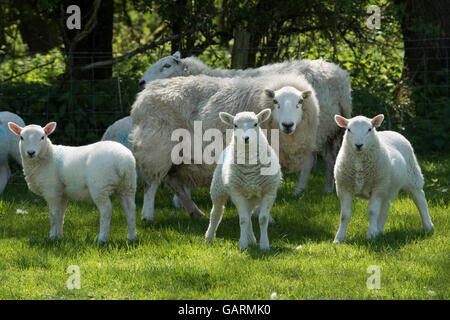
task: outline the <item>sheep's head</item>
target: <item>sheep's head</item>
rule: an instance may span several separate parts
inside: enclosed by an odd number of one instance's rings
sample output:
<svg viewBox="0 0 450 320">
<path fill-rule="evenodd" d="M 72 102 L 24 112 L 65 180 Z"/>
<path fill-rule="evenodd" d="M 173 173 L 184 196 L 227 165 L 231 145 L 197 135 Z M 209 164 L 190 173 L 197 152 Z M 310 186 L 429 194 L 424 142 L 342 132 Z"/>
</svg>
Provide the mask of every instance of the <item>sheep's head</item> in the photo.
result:
<svg viewBox="0 0 450 320">
<path fill-rule="evenodd" d="M 256 114 L 252 112 L 241 112 L 234 116 L 228 113 L 224 112 L 220 112 L 219 116 L 222 121 L 227 124 L 234 127 L 234 138 L 236 143 L 251 144 L 258 141 L 259 137 L 259 125 L 263 122 L 269 119 L 271 113 L 271 109 L 265 109 L 256 115 Z"/>
<path fill-rule="evenodd" d="M 347 119 L 339 115 L 335 115 L 335 120 L 338 126 L 346 129 L 346 132 L 344 136 L 344 141 L 349 144 L 354 151 L 358 153 L 364 151 L 369 148 L 373 144 L 376 139 L 375 134 L 376 130 L 375 128 L 379 127 L 383 121 L 385 115 L 381 114 L 371 119 L 367 118 L 363 116 L 357 116 L 351 119 Z"/>
<path fill-rule="evenodd" d="M 273 119 L 279 123 L 279 127 L 282 132 L 286 134 L 292 134 L 296 129 L 297 124 L 302 120 L 303 112 L 303 106 L 304 100 L 308 99 L 312 92 L 308 90 L 302 92 L 293 87 L 287 86 L 275 91 L 267 89 L 266 88 L 265 93 L 269 98 L 273 99 L 274 108 L 273 111 Z"/>
<path fill-rule="evenodd" d="M 30 159 L 36 158 L 40 153 L 46 144 L 48 135 L 49 135 L 55 130 L 56 126 L 56 122 L 52 122 L 48 124 L 43 128 L 37 125 L 29 125 L 23 128 L 12 122 L 9 122 L 8 125 L 9 129 L 15 134 L 20 136 L 19 144 L 22 155 Z"/>
<path fill-rule="evenodd" d="M 177 52 L 172 55 L 164 57 L 159 60 L 147 69 L 142 77 L 139 81 L 139 86 L 141 89 L 145 88 L 146 83 L 159 79 L 164 79 L 179 76 L 185 76 L 187 71 L 181 59 L 180 52 Z"/>
</svg>

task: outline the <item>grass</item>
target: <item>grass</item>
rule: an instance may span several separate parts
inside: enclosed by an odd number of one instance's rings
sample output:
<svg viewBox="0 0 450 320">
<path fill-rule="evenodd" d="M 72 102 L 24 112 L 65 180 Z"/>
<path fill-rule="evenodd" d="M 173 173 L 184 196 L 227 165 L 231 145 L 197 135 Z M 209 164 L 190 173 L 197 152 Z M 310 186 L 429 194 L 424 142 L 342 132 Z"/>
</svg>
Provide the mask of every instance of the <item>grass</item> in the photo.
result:
<svg viewBox="0 0 450 320">
<path fill-rule="evenodd" d="M 237 248 L 239 233 L 237 213 L 232 204 L 228 204 L 214 244 L 205 244 L 203 238 L 209 221 L 207 217 L 190 219 L 184 211 L 172 209 L 170 191 L 162 187 L 157 196 L 157 207 L 154 223 L 145 225 L 138 219 L 138 242 L 127 243 L 125 218 L 116 199 L 111 225 L 110 242 L 105 245 L 96 245 L 99 223 L 98 213 L 93 204 L 71 202 L 66 214 L 63 240 L 53 242 L 48 239 L 49 220 L 45 201 L 29 192 L 22 178 L 18 177 L 6 189 L 0 200 L 0 299 L 268 299 L 274 291 L 280 299 L 450 299 L 450 223 L 449 214 L 450 184 L 450 159 L 441 160 L 431 157 L 421 162 L 426 182 L 425 189 L 435 230 L 433 234 L 423 233 L 418 212 L 413 203 L 405 194 L 401 193 L 392 205 L 384 236 L 371 241 L 365 239 L 368 223 L 366 212 L 367 202 L 354 201 L 354 213 L 348 229 L 346 243 L 336 246 L 332 242 L 339 223 L 339 203 L 336 195 L 323 195 L 323 166 L 314 169 L 307 191 L 296 200 L 291 196 L 296 180 L 296 175 L 286 176 L 272 213 L 278 223 L 269 226 L 270 252 L 261 252 L 256 245 L 241 253 Z M 369 290 L 366 284 L 369 274 L 366 270 L 371 264 L 380 267 L 381 289 Z M 65 273 L 71 264 L 80 267 L 80 289 L 68 290 L 67 282 L 71 274 Z M 207 188 L 194 191 L 193 196 L 201 209 L 208 213 L 211 206 Z M 137 197 L 139 219 L 142 202 L 142 190 Z M 254 220 L 255 235 L 259 238 L 259 228 Z M 25 209 L 29 214 L 17 214 L 16 209 Z"/>
</svg>

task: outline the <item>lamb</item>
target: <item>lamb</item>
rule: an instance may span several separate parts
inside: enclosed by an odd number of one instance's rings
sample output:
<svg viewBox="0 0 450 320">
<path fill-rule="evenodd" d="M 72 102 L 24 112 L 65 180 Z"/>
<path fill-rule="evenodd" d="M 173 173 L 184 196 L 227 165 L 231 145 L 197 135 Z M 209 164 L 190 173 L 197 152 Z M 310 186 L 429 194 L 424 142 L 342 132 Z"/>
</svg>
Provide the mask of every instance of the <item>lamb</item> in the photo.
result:
<svg viewBox="0 0 450 320">
<path fill-rule="evenodd" d="M 183 189 L 183 185 L 190 187 L 205 187 L 210 185 L 214 170 L 214 161 L 202 161 L 209 146 L 207 142 L 213 140 L 222 147 L 226 134 L 226 126 L 216 115 L 223 110 L 235 114 L 242 111 L 258 113 L 267 108 L 273 109 L 271 120 L 262 124 L 264 128 L 282 132 L 275 139 L 279 140 L 279 157 L 283 173 L 299 171 L 307 159 L 315 149 L 319 110 L 318 103 L 313 89 L 303 76 L 292 74 L 249 78 L 218 78 L 201 75 L 153 81 L 147 84 L 145 89 L 139 93 L 132 107 L 131 115 L 133 123 L 133 129 L 130 138 L 139 171 L 150 184 L 152 192 L 152 200 L 143 212 L 143 220 L 152 220 L 154 211 L 154 195 L 160 183 L 164 182 L 175 192 L 190 215 L 204 215 L 191 200 L 189 200 Z M 186 140 L 189 146 L 185 149 L 179 148 Z M 222 148 L 215 154 L 217 158 L 221 154 Z M 194 135 L 194 146 L 189 140 Z M 182 159 L 173 159 L 178 157 L 182 151 Z M 214 127 L 215 134 L 208 136 L 211 132 Z M 180 134 L 184 130 L 185 138 Z M 179 138 L 183 138 L 182 142 L 178 143 Z"/>
<path fill-rule="evenodd" d="M 338 154 L 334 171 L 336 182 L 336 190 L 340 201 L 341 209 L 340 226 L 334 240 L 336 244 L 344 241 L 347 226 L 351 218 L 352 201 L 355 196 L 369 199 L 368 214 L 370 225 L 367 234 L 367 239 L 371 239 L 383 233 L 390 205 L 398 193 L 402 189 L 408 192 L 420 212 L 423 228 L 428 231 L 432 231 L 433 227 L 428 210 L 427 203 L 423 189 L 424 180 L 412 147 L 408 140 L 399 133 L 391 131 L 376 131 L 385 117 L 381 114 L 371 119 L 361 116 L 348 119 L 338 115 L 335 116 L 336 123 L 341 127 L 346 129 L 343 143 Z"/>
<path fill-rule="evenodd" d="M 234 127 L 233 136 L 229 145 L 222 153 L 221 158 L 216 167 L 211 185 L 210 192 L 213 205 L 210 216 L 210 223 L 205 235 L 205 241 L 214 242 L 217 228 L 222 218 L 224 207 L 229 196 L 237 208 L 239 214 L 240 232 L 239 249 L 243 250 L 247 248 L 249 243 L 255 244 L 256 240 L 253 230 L 251 219 L 251 210 L 257 206 L 261 209 L 259 215 L 260 232 L 260 250 L 269 250 L 269 241 L 267 231 L 270 215 L 270 211 L 276 198 L 277 190 L 281 182 L 281 172 L 278 158 L 274 150 L 270 147 L 266 138 L 258 125 L 269 119 L 272 109 L 265 109 L 256 115 L 252 112 L 240 112 L 235 117 L 225 112 L 219 112 L 220 119 L 225 123 Z"/>
<path fill-rule="evenodd" d="M 53 145 L 48 136 L 56 129 L 56 122 L 51 122 L 43 128 L 38 125 L 29 125 L 23 128 L 10 121 L 8 125 L 11 131 L 20 137 L 19 145 L 25 179 L 30 190 L 34 193 L 43 197 L 49 205 L 50 225 L 50 239 L 62 238 L 63 230 L 64 216 L 69 199 L 76 200 L 93 200 L 100 212 L 100 232 L 98 238 L 99 243 L 107 242 L 109 234 L 110 222 L 112 208 L 110 197 L 112 193 L 118 194 L 125 213 L 128 226 L 128 240 L 136 240 L 135 215 L 136 168 L 135 160 L 130 150 L 117 142 L 105 141 L 78 147 L 73 147 L 58 145 Z"/>
<path fill-rule="evenodd" d="M 19 146 L 19 138 L 8 130 L 7 125 L 8 122 L 11 121 L 15 122 L 22 126 L 25 126 L 24 121 L 19 116 L 15 114 L 10 112 L 5 111 L 0 113 L 0 194 L 2 194 L 5 188 L 11 174 L 11 171 L 8 162 L 9 157 L 13 158 L 21 167 L 22 163 L 20 156 Z"/>
<path fill-rule="evenodd" d="M 127 116 L 116 121 L 111 125 L 107 129 L 102 137 L 101 141 L 115 141 L 120 143 L 132 151 L 132 147 L 131 143 L 128 138 L 132 130 L 132 120 L 130 116 Z M 145 187 L 144 202 L 143 206 L 144 208 L 148 206 L 146 203 L 149 198 L 148 191 L 149 193 L 149 184 L 145 182 Z M 173 203 L 176 208 L 181 208 L 182 204 L 175 194 L 173 198 Z M 189 189 L 185 187 L 185 191 L 190 199 L 191 195 Z"/>
<path fill-rule="evenodd" d="M 164 57 L 150 67 L 139 81 L 141 87 L 154 80 L 174 77 L 204 74 L 215 77 L 257 77 L 263 75 L 295 73 L 304 76 L 314 89 L 320 106 L 320 117 L 316 144 L 318 153 L 324 158 L 326 170 L 326 181 L 324 189 L 325 193 L 333 192 L 334 181 L 333 170 L 338 149 L 342 140 L 343 130 L 336 126 L 334 120 L 334 114 L 350 117 L 352 112 L 351 87 L 349 73 L 333 63 L 326 62 L 322 59 L 314 60 L 305 59 L 271 64 L 255 69 L 236 70 L 230 69 L 211 68 L 195 57 L 189 57 L 182 59 L 177 51 L 174 55 Z M 308 159 L 299 177 L 294 196 L 298 196 L 306 187 L 309 176 L 314 163 L 316 153 L 314 153 Z"/>
</svg>

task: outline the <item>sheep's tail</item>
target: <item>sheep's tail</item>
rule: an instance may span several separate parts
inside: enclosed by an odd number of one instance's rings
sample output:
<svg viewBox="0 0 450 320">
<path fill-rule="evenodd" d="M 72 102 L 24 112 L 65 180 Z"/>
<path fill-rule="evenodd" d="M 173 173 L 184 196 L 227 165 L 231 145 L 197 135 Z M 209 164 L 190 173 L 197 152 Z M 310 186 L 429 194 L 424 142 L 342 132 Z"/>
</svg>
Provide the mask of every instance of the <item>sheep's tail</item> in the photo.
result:
<svg viewBox="0 0 450 320">
<path fill-rule="evenodd" d="M 136 163 L 134 158 L 131 154 L 133 162 L 132 160 L 131 162 L 129 157 L 123 158 L 117 163 L 116 168 L 118 174 L 121 179 L 122 183 L 122 191 L 131 194 L 135 194 L 136 191 L 137 181 Z"/>
</svg>

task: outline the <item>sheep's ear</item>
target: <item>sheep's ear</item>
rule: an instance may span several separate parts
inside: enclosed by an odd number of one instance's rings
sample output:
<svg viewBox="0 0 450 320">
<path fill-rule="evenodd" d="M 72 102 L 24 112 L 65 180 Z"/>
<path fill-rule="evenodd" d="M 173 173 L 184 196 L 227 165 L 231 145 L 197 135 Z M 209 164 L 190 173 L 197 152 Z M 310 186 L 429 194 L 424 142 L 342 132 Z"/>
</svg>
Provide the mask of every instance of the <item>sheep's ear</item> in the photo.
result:
<svg viewBox="0 0 450 320">
<path fill-rule="evenodd" d="M 384 119 L 384 115 L 382 114 L 380 114 L 376 116 L 372 119 L 371 120 L 372 125 L 377 128 L 378 127 L 381 125 Z"/>
<path fill-rule="evenodd" d="M 234 116 L 226 112 L 220 112 L 219 115 L 220 119 L 225 123 L 232 126 L 234 125 Z"/>
<path fill-rule="evenodd" d="M 302 94 L 302 98 L 305 99 L 309 98 L 311 96 L 312 92 L 308 90 L 309 91 L 304 91 Z"/>
<path fill-rule="evenodd" d="M 8 122 L 8 126 L 11 131 L 17 135 L 20 135 L 23 128 L 12 122 Z"/>
<path fill-rule="evenodd" d="M 268 95 L 268 97 L 273 99 L 275 95 L 274 91 L 269 89 L 265 89 L 265 93 L 267 97 Z"/>
<path fill-rule="evenodd" d="M 56 128 L 56 122 L 51 122 L 49 123 L 43 128 L 46 135 L 47 136 L 54 132 L 54 131 Z"/>
<path fill-rule="evenodd" d="M 346 128 L 347 128 L 349 120 L 339 115 L 335 115 L 335 121 L 339 127 Z"/>
<path fill-rule="evenodd" d="M 179 51 L 176 52 L 172 55 L 173 59 L 177 64 L 181 62 L 181 55 Z"/>
<path fill-rule="evenodd" d="M 262 110 L 261 112 L 257 114 L 258 122 L 261 123 L 267 121 L 270 117 L 271 113 L 271 109 L 269 108 Z"/>
</svg>

